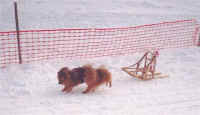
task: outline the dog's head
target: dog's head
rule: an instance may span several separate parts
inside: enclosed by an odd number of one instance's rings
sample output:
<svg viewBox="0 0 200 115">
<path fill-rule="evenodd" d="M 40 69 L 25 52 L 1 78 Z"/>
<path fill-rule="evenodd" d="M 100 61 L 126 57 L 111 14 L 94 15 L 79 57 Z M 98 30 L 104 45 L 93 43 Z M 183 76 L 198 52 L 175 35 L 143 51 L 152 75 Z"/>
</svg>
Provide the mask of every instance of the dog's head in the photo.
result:
<svg viewBox="0 0 200 115">
<path fill-rule="evenodd" d="M 60 84 L 64 85 L 64 82 L 68 79 L 70 78 L 70 70 L 66 67 L 62 68 L 57 74 L 58 84 Z"/>
</svg>

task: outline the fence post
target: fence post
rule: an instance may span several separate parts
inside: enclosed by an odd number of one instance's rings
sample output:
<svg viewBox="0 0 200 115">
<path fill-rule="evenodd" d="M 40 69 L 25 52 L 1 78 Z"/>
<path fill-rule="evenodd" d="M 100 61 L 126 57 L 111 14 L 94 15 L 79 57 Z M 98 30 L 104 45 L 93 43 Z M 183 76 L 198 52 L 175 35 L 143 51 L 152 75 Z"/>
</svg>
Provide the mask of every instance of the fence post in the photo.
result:
<svg viewBox="0 0 200 115">
<path fill-rule="evenodd" d="M 19 64 L 22 64 L 21 49 L 20 42 L 19 27 L 18 16 L 17 6 L 17 2 L 15 0 L 14 5 L 15 15 L 15 19 L 16 29 L 17 37 L 18 51 Z"/>
<path fill-rule="evenodd" d="M 196 36 L 197 42 L 197 46 L 200 46 L 200 26 L 198 25 L 196 29 Z"/>
<path fill-rule="evenodd" d="M 200 46 L 200 27 L 198 27 L 198 33 L 197 31 L 198 41 L 198 46 Z"/>
</svg>

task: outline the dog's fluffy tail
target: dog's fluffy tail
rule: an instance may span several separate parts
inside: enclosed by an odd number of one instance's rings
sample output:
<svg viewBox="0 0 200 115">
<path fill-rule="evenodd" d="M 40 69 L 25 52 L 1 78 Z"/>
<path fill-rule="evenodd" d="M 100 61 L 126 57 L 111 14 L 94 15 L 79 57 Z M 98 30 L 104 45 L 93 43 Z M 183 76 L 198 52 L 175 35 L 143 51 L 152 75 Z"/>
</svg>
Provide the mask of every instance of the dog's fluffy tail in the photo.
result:
<svg viewBox="0 0 200 115">
<path fill-rule="evenodd" d="M 111 73 L 104 67 L 106 66 L 101 65 L 103 66 L 101 66 L 98 68 L 96 70 L 98 78 L 98 81 L 102 83 L 106 83 L 107 87 L 109 85 L 110 88 L 112 85 L 112 78 Z"/>
</svg>

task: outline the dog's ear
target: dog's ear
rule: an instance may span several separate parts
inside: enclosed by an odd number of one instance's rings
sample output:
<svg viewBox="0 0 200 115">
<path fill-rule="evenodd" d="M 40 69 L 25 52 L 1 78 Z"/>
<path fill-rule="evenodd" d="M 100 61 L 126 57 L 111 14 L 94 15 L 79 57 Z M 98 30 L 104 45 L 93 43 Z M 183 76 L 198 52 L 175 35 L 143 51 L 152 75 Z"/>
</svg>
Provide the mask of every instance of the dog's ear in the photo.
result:
<svg viewBox="0 0 200 115">
<path fill-rule="evenodd" d="M 62 71 L 66 73 L 70 71 L 68 67 L 64 67 L 63 69 L 62 67 Z"/>
<path fill-rule="evenodd" d="M 62 77 L 61 76 L 65 78 L 67 77 L 67 73 L 68 75 L 70 71 L 67 67 L 63 67 L 58 73 L 58 76 Z"/>
<path fill-rule="evenodd" d="M 59 71 L 58 73 L 58 77 L 65 77 L 66 75 L 66 73 L 62 71 Z"/>
</svg>

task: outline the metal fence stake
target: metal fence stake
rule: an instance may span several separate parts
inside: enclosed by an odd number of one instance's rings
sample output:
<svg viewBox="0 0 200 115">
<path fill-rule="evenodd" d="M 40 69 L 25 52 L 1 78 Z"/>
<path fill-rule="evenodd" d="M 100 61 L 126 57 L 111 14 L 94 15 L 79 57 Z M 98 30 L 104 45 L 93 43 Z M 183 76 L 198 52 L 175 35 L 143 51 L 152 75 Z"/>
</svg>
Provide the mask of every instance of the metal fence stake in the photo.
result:
<svg viewBox="0 0 200 115">
<path fill-rule="evenodd" d="M 17 7 L 17 3 L 15 0 L 14 4 L 15 16 L 16 29 L 17 37 L 18 51 L 19 64 L 22 64 L 22 59 L 21 52 L 20 39 L 19 28 L 18 15 Z"/>
</svg>

